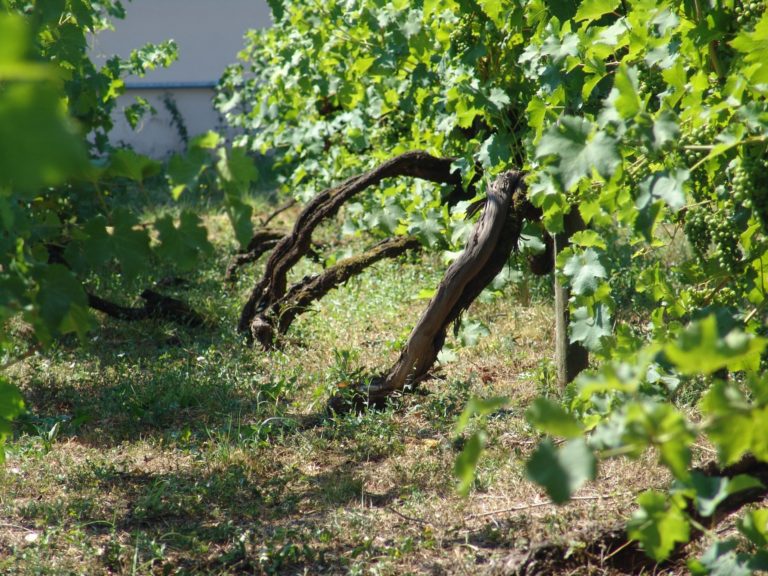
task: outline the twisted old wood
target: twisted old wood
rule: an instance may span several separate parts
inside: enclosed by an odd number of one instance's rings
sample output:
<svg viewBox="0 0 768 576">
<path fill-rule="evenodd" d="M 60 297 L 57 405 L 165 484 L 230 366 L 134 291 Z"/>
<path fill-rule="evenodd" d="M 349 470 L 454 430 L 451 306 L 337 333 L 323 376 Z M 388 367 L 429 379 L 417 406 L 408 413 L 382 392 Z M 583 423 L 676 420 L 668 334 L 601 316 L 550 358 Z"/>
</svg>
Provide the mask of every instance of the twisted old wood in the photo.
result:
<svg viewBox="0 0 768 576">
<path fill-rule="evenodd" d="M 453 158 L 438 158 L 422 151 L 413 151 L 399 155 L 368 172 L 351 178 L 335 188 L 326 190 L 311 200 L 299 215 L 291 233 L 280 240 L 267 261 L 263 277 L 254 287 L 241 312 L 237 330 L 253 338 L 252 325 L 258 314 L 280 300 L 286 293 L 288 272 L 309 250 L 312 233 L 323 220 L 333 217 L 346 202 L 362 191 L 377 184 L 386 178 L 402 176 L 414 177 L 434 182 L 461 186 L 461 174 L 452 168 Z M 257 329 L 261 324 L 257 321 Z"/>
<path fill-rule="evenodd" d="M 335 396 L 329 401 L 329 408 L 337 412 L 367 405 L 379 405 L 394 392 L 416 385 L 428 374 L 444 344 L 447 329 L 474 300 L 502 269 L 517 244 L 524 220 L 540 218 L 540 212 L 529 203 L 525 194 L 525 186 L 522 174 L 514 170 L 499 175 L 489 187 L 482 215 L 474 227 L 463 253 L 449 266 L 432 299 L 414 328 L 396 363 L 386 374 L 375 377 L 360 386 L 354 393 Z"/>
<path fill-rule="evenodd" d="M 279 336 L 286 334 L 295 318 L 310 307 L 313 302 L 319 300 L 332 290 L 375 263 L 383 259 L 396 257 L 408 250 L 418 250 L 421 246 L 419 240 L 410 236 L 385 239 L 363 253 L 343 260 L 320 274 L 306 277 L 291 287 L 287 294 L 255 317 L 251 324 L 251 332 L 255 340 L 265 348 L 270 348 L 279 343 Z"/>
</svg>

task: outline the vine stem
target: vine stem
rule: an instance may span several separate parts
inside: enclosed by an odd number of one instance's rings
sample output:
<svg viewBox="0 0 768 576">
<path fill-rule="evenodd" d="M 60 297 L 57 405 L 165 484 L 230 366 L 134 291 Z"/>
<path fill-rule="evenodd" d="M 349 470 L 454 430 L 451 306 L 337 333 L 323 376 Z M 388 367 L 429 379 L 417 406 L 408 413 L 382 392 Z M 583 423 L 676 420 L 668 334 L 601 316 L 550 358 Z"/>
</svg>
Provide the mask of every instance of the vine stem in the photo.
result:
<svg viewBox="0 0 768 576">
<path fill-rule="evenodd" d="M 737 141 L 723 146 L 718 149 L 715 145 L 707 149 L 711 150 L 710 154 L 706 156 L 697 162 L 690 168 L 690 172 L 694 172 L 708 161 L 721 155 L 733 149 L 743 145 L 759 144 L 768 142 L 768 136 L 754 136 L 752 137 Z"/>
</svg>

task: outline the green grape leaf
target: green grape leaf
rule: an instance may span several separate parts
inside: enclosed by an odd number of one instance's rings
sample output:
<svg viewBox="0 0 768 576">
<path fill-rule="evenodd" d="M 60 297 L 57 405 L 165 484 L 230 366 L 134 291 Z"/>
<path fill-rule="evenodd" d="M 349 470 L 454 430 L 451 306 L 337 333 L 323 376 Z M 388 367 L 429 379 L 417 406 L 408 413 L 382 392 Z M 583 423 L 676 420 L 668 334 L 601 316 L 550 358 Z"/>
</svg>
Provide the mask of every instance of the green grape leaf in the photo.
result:
<svg viewBox="0 0 768 576">
<path fill-rule="evenodd" d="M 44 324 L 43 330 L 50 334 L 77 332 L 79 336 L 84 337 L 91 324 L 88 312 L 88 302 L 82 284 L 69 269 L 59 264 L 53 264 L 46 267 L 42 273 L 39 284 L 39 289 L 36 299 L 40 318 Z"/>
<path fill-rule="evenodd" d="M 638 83 L 637 70 L 631 67 L 621 65 L 615 73 L 613 90 L 609 100 L 621 118 L 626 119 L 634 118 L 642 109 L 642 102 L 638 90 Z"/>
<path fill-rule="evenodd" d="M 75 126 L 66 116 L 60 102 L 60 96 L 53 88 L 45 84 L 6 84 L 0 91 L 0 187 L 7 186 L 26 191 L 33 191 L 43 186 L 55 185 L 87 168 L 88 162 L 84 144 Z"/>
<path fill-rule="evenodd" d="M 247 192 L 249 185 L 257 180 L 259 175 L 253 160 L 248 155 L 246 150 L 242 147 L 234 147 L 228 151 L 223 147 L 218 150 L 219 161 L 217 163 L 217 169 L 223 181 L 238 188 L 242 192 Z"/>
<path fill-rule="evenodd" d="M 159 174 L 162 164 L 146 156 L 138 154 L 132 150 L 127 148 L 122 148 L 114 151 L 110 156 L 110 161 L 106 172 L 107 176 L 123 177 L 142 183 L 146 178 Z"/>
<path fill-rule="evenodd" d="M 192 212 L 184 210 L 181 215 L 178 228 L 174 224 L 172 216 L 166 216 L 156 221 L 155 226 L 159 233 L 160 245 L 157 250 L 158 254 L 169 261 L 174 263 L 182 270 L 188 270 L 194 267 L 200 254 L 207 254 L 213 252 L 213 247 L 208 241 L 206 228 L 202 226 L 199 216 Z"/>
<path fill-rule="evenodd" d="M 475 415 L 480 416 L 485 416 L 498 411 L 509 404 L 509 399 L 504 397 L 494 397 L 486 399 L 482 399 L 473 397 L 467 403 L 464 410 L 457 420 L 455 431 L 457 435 L 462 433 L 468 424 L 471 417 Z"/>
<path fill-rule="evenodd" d="M 553 156 L 559 159 L 554 168 L 561 179 L 565 189 L 570 191 L 583 177 L 591 175 L 593 169 L 604 178 L 608 178 L 618 165 L 620 160 L 617 150 L 617 141 L 602 131 L 592 135 L 592 124 L 586 119 L 569 116 L 563 116 L 559 122 L 544 133 L 536 150 L 536 158 L 544 158 Z"/>
<path fill-rule="evenodd" d="M 647 554 L 656 561 L 662 561 L 670 555 L 677 543 L 683 543 L 688 541 L 690 536 L 690 525 L 682 510 L 676 506 L 674 502 L 667 502 L 667 497 L 662 493 L 655 491 L 646 491 L 637 498 L 640 508 L 634 512 L 627 526 L 627 532 L 630 538 L 639 542 Z"/>
<path fill-rule="evenodd" d="M 114 256 L 119 263 L 123 274 L 126 279 L 134 279 L 147 270 L 150 264 L 151 255 L 149 234 L 146 229 L 139 227 L 138 219 L 134 214 L 123 208 L 116 208 L 112 215 L 113 223 L 110 246 Z"/>
<path fill-rule="evenodd" d="M 737 526 L 740 532 L 754 544 L 760 548 L 768 549 L 768 509 L 749 510 L 742 519 L 737 520 Z"/>
<path fill-rule="evenodd" d="M 564 22 L 574 17 L 576 13 L 579 3 L 577 0 L 546 0 L 544 2 L 555 17 L 562 22 Z"/>
<path fill-rule="evenodd" d="M 65 252 L 65 259 L 77 272 L 86 272 L 102 266 L 111 261 L 114 256 L 112 245 L 112 239 L 107 230 L 107 219 L 102 215 L 97 215 L 84 223 L 80 232 L 80 236 L 68 245 Z"/>
<path fill-rule="evenodd" d="M 513 138 L 508 132 L 496 132 L 486 139 L 481 146 L 477 154 L 477 159 L 485 170 L 496 173 L 508 167 L 515 143 Z"/>
<path fill-rule="evenodd" d="M 593 294 L 597 288 L 600 280 L 606 278 L 607 274 L 605 269 L 600 262 L 598 254 L 593 249 L 589 248 L 582 252 L 573 255 L 566 262 L 563 268 L 563 273 L 571 279 L 571 286 L 575 294 L 580 295 L 586 295 Z"/>
<path fill-rule="evenodd" d="M 661 149 L 668 143 L 676 141 L 680 136 L 680 130 L 678 120 L 674 114 L 667 110 L 664 110 L 660 112 L 653 125 L 653 148 L 657 150 Z M 677 169 L 672 171 L 674 172 L 681 170 Z"/>
<path fill-rule="evenodd" d="M 570 320 L 570 342 L 581 342 L 588 350 L 597 351 L 601 350 L 603 343 L 602 338 L 611 335 L 611 319 L 610 312 L 606 306 L 599 304 L 595 306 L 594 314 L 592 314 L 586 306 L 580 307 L 573 311 Z"/>
<path fill-rule="evenodd" d="M 557 233 L 563 231 L 563 218 L 569 207 L 566 195 L 559 190 L 555 180 L 555 176 L 549 171 L 544 171 L 529 187 L 529 197 L 534 205 L 542 209 L 542 221 L 547 231 L 551 233 Z"/>
<path fill-rule="evenodd" d="M 698 512 L 705 517 L 713 516 L 718 506 L 729 496 L 737 492 L 753 488 L 764 487 L 758 479 L 748 475 L 738 475 L 732 478 L 720 477 L 711 477 L 698 473 L 693 473 L 690 479 L 696 492 L 695 503 Z"/>
<path fill-rule="evenodd" d="M 253 237 L 254 229 L 252 221 L 253 209 L 251 205 L 235 200 L 230 200 L 227 205 L 227 214 L 234 231 L 236 239 L 241 248 L 245 248 Z"/>
<path fill-rule="evenodd" d="M 619 3 L 619 0 L 583 0 L 580 4 L 576 12 L 574 19 L 576 22 L 583 21 L 591 22 L 598 19 L 604 15 L 615 11 Z"/>
<path fill-rule="evenodd" d="M 577 34 L 566 32 L 561 36 L 552 30 L 550 34 L 546 36 L 543 44 L 540 49 L 542 55 L 550 56 L 553 60 L 555 64 L 558 64 L 568 57 L 574 57 L 578 56 L 579 50 L 579 38 Z"/>
<path fill-rule="evenodd" d="M 503 12 L 504 4 L 503 0 L 477 0 L 477 3 L 489 18 L 499 27 L 504 26 Z"/>
<path fill-rule="evenodd" d="M 440 246 L 443 242 L 443 232 L 444 228 L 440 220 L 440 214 L 431 209 L 426 213 L 417 213 L 412 215 L 408 233 L 417 237 L 427 246 Z"/>
<path fill-rule="evenodd" d="M 665 346 L 664 351 L 669 360 L 675 364 L 682 374 L 710 374 L 723 368 L 733 369 L 742 369 L 759 364 L 760 355 L 766 346 L 766 340 L 752 336 L 734 329 L 722 338 L 719 333 L 716 315 L 711 315 L 703 319 L 692 323 L 683 331 L 678 340 Z"/>
<path fill-rule="evenodd" d="M 454 474 L 459 481 L 458 490 L 460 494 L 467 495 L 473 482 L 477 465 L 485 444 L 485 435 L 481 430 L 472 434 L 454 463 Z"/>
<path fill-rule="evenodd" d="M 171 188 L 171 193 L 174 200 L 178 199 L 185 189 L 195 189 L 200 178 L 210 165 L 210 157 L 207 151 L 199 147 L 191 147 L 186 154 L 174 154 L 168 162 L 166 174 Z"/>
<path fill-rule="evenodd" d="M 562 406 L 546 398 L 536 398 L 526 412 L 526 417 L 529 423 L 541 432 L 555 436 L 561 436 L 567 438 L 575 438 L 580 436 L 583 432 L 583 427 L 576 419 L 573 415 L 565 411 Z"/>
<path fill-rule="evenodd" d="M 751 71 L 751 80 L 756 83 L 764 83 L 768 82 L 768 11 L 764 11 L 761 18 L 756 24 L 753 31 L 746 29 L 742 29 L 731 44 L 735 49 L 744 54 L 745 61 L 754 65 L 754 67 Z"/>
<path fill-rule="evenodd" d="M 674 210 L 678 210 L 684 206 L 686 202 L 686 197 L 684 187 L 685 182 L 689 179 L 689 171 L 685 169 L 676 168 L 671 170 L 663 170 L 652 174 L 642 181 L 639 186 L 641 194 L 637 201 L 638 205 L 644 205 L 649 201 L 657 199 L 663 200 L 669 206 Z"/>
<path fill-rule="evenodd" d="M 392 203 L 393 204 L 388 204 L 379 212 L 378 217 L 379 220 L 378 225 L 389 234 L 394 234 L 400 225 L 400 221 L 406 217 L 406 212 L 403 208 L 396 204 Z"/>
<path fill-rule="evenodd" d="M 607 245 L 605 239 L 594 230 L 582 230 L 573 234 L 570 239 L 570 243 L 585 248 L 598 248 L 602 250 L 607 250 Z"/>
<path fill-rule="evenodd" d="M 689 561 L 688 566 L 694 576 L 750 576 L 755 573 L 754 559 L 743 553 L 738 553 L 739 544 L 736 540 L 730 539 L 725 541 L 714 542 L 698 560 Z"/>
<path fill-rule="evenodd" d="M 550 440 L 542 441 L 526 464 L 526 473 L 529 478 L 544 488 L 554 503 L 561 504 L 567 502 L 573 493 L 577 490 L 586 482 L 595 478 L 597 470 L 597 462 L 594 455 L 582 438 L 570 440 L 556 449 Z"/>
</svg>

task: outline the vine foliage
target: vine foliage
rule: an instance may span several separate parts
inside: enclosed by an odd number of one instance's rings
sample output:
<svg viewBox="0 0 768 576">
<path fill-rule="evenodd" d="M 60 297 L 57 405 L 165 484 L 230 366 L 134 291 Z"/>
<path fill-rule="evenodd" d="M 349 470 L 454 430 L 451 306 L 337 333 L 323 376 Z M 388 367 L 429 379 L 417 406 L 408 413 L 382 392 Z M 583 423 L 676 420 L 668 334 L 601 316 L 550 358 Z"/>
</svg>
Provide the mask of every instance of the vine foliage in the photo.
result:
<svg viewBox="0 0 768 576">
<path fill-rule="evenodd" d="M 765 567 L 766 511 L 749 511 L 738 524 L 743 542 L 720 541 L 703 524 L 729 496 L 761 484 L 756 478 L 704 477 L 693 471 L 693 444 L 710 441 L 723 468 L 749 455 L 767 462 L 768 378 L 765 373 L 768 186 L 768 19 L 762 3 L 733 0 L 525 0 L 426 0 L 422 2 L 274 0 L 274 28 L 249 34 L 240 62 L 229 69 L 221 84 L 217 103 L 232 125 L 244 130 L 237 144 L 257 152 L 274 151 L 284 192 L 305 199 L 396 154 L 419 148 L 439 157 L 451 157 L 465 184 L 489 179 L 508 169 L 525 169 L 531 202 L 542 211 L 540 219 L 529 223 L 521 240 L 562 233 L 565 218 L 576 211 L 585 225 L 557 255 L 557 276 L 570 290 L 570 340 L 588 349 L 595 362 L 565 390 L 563 402 L 540 399 L 529 408 L 529 422 L 548 437 L 531 456 L 526 471 L 558 503 L 595 477 L 602 459 L 654 451 L 675 479 L 670 490 L 642 493 L 627 531 L 655 561 L 663 561 L 696 533 L 712 538 L 712 547 L 689 567 L 696 573 L 737 573 Z M 346 208 L 346 231 L 417 236 L 432 248 L 450 249 L 464 239 L 466 203 L 449 210 L 445 191 L 435 184 L 388 181 Z M 456 469 L 465 487 L 483 446 L 482 435 L 472 438 Z"/>
</svg>

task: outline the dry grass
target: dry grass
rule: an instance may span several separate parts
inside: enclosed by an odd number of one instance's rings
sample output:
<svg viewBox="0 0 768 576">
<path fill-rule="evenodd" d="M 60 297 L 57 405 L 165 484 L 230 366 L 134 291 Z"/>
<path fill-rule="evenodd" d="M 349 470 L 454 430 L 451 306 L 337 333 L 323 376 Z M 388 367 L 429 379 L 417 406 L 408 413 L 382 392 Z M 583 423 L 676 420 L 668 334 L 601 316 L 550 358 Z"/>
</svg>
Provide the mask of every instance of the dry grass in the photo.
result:
<svg viewBox="0 0 768 576">
<path fill-rule="evenodd" d="M 545 300 L 530 299 L 528 287 L 508 287 L 504 297 L 474 306 L 469 315 L 486 323 L 491 332 L 474 347 L 461 347 L 450 337 L 457 359 L 445 365 L 420 393 L 403 397 L 385 411 L 339 417 L 318 417 L 323 401 L 346 379 L 353 378 L 359 369 L 374 370 L 388 366 L 426 302 L 413 297 L 439 280 L 439 261 L 429 257 L 383 264 L 330 295 L 295 324 L 285 350 L 268 354 L 247 348 L 231 333 L 249 274 L 232 293 L 219 285 L 226 259 L 221 254 L 194 280 L 200 288 L 181 294 L 221 321 L 219 333 L 194 333 L 163 325 L 104 323 L 82 349 L 66 341 L 9 369 L 26 394 L 31 416 L 22 421 L 0 476 L 0 573 L 11 574 L 477 574 L 493 560 L 541 541 L 575 542 L 576 535 L 599 530 L 629 516 L 635 493 L 669 481 L 650 456 L 640 461 L 616 460 L 603 463 L 599 480 L 582 489 L 570 504 L 556 508 L 523 474 L 523 462 L 539 440 L 523 418 L 526 407 L 538 394 L 557 396 L 551 369 L 551 311 Z M 510 396 L 510 408 L 488 420 L 489 445 L 468 498 L 457 496 L 451 469 L 461 446 L 453 432 L 455 419 L 472 396 Z"/>
</svg>

